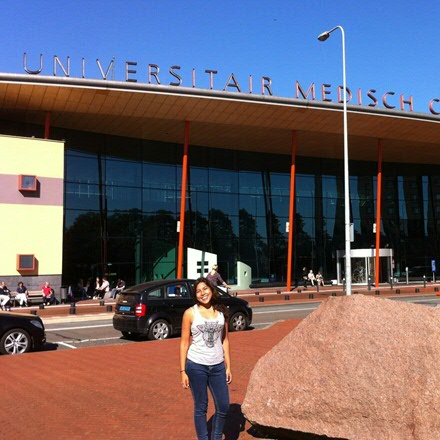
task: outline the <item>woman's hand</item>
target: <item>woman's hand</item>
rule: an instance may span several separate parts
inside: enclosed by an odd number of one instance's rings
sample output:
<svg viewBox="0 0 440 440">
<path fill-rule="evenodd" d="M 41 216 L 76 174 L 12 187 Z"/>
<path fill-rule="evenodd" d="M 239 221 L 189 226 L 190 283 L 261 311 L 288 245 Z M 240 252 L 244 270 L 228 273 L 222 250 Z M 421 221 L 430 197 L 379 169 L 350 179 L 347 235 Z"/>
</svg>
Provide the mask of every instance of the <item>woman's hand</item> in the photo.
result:
<svg viewBox="0 0 440 440">
<path fill-rule="evenodd" d="M 189 379 L 187 374 L 186 371 L 182 371 L 181 374 L 181 379 L 182 387 L 185 389 L 189 388 Z"/>
<path fill-rule="evenodd" d="M 229 385 L 232 381 L 232 374 L 229 368 L 227 368 L 226 371 L 226 380 Z"/>
</svg>

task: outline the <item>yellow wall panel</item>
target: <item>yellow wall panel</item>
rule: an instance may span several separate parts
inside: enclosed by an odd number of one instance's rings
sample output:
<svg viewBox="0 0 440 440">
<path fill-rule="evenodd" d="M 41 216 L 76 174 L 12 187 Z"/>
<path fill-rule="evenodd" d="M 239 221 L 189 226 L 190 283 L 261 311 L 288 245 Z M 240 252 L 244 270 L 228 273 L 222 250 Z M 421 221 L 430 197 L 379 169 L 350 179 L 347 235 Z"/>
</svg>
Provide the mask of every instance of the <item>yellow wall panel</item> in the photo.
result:
<svg viewBox="0 0 440 440">
<path fill-rule="evenodd" d="M 12 205 L 3 204 L 2 209 L 2 215 L 0 219 L 1 242 L 0 263 L 0 275 L 18 275 L 16 268 L 16 254 L 34 254 L 38 262 L 38 274 L 62 274 L 63 218 L 63 206 L 38 206 Z"/>
<path fill-rule="evenodd" d="M 26 174 L 44 177 L 64 178 L 64 143 L 59 141 L 44 140 L 32 138 L 26 138 L 6 136 L 0 136 L 0 166 L 0 174 L 11 174 L 15 175 Z"/>
</svg>

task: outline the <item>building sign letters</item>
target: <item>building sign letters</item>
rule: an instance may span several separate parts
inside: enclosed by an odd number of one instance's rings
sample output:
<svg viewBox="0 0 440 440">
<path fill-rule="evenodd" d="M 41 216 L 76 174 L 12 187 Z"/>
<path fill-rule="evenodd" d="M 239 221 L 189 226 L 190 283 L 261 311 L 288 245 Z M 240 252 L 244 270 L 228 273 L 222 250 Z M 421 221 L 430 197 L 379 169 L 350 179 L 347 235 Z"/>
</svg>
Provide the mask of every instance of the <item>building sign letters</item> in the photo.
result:
<svg viewBox="0 0 440 440">
<path fill-rule="evenodd" d="M 242 93 L 268 95 L 273 96 L 273 86 L 271 78 L 267 76 L 262 76 L 255 82 L 251 74 L 243 80 L 232 73 L 227 77 L 219 77 L 217 70 L 209 69 L 200 72 L 193 68 L 187 76 L 185 84 L 190 83 L 192 88 L 198 88 L 198 80 L 201 76 L 205 82 L 207 81 L 210 90 L 232 91 Z M 139 69 L 137 61 L 124 61 L 124 68 L 125 82 L 134 82 L 143 81 L 149 84 L 184 87 L 184 74 L 180 65 L 173 65 L 164 71 L 156 64 L 148 64 L 147 69 Z M 413 111 L 413 97 L 390 91 L 381 93 L 374 89 L 365 90 L 359 89 L 353 91 L 347 87 L 347 103 L 375 108 L 382 106 L 386 109 L 397 109 L 403 111 Z M 330 84 L 323 84 L 319 86 L 312 83 L 306 88 L 296 80 L 294 87 L 294 98 L 299 99 L 328 102 L 335 102 L 332 96 L 336 95 L 336 102 L 343 103 L 343 87 L 339 86 L 335 88 Z M 53 76 L 71 77 L 71 59 L 69 55 L 64 63 L 59 58 L 56 54 L 53 58 Z M 115 60 L 114 58 L 106 65 L 96 58 L 97 73 L 102 80 L 113 80 L 115 68 Z M 26 52 L 23 56 L 24 71 L 28 74 L 35 75 L 43 73 L 43 54 L 39 58 L 39 66 L 36 70 L 29 67 Z M 429 113 L 440 116 L 440 98 L 432 98 L 427 105 Z M 86 60 L 82 57 L 80 65 L 81 78 L 86 78 Z"/>
</svg>

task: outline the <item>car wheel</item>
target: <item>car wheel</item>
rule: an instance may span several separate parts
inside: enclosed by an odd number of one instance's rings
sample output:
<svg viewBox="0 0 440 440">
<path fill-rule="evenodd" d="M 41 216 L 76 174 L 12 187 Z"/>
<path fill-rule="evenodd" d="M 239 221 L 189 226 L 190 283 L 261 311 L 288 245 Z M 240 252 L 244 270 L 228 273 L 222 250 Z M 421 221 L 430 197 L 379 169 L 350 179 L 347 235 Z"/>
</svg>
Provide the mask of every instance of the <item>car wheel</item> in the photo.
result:
<svg viewBox="0 0 440 440">
<path fill-rule="evenodd" d="M 124 331 L 121 332 L 123 337 L 130 340 L 135 340 L 139 339 L 140 335 L 140 334 L 132 332 Z"/>
<path fill-rule="evenodd" d="M 247 329 L 248 325 L 248 319 L 246 315 L 242 312 L 238 312 L 233 315 L 232 316 L 229 321 L 229 330 L 232 331 L 242 331 Z"/>
<path fill-rule="evenodd" d="M 18 328 L 7 331 L 2 337 L 0 343 L 0 353 L 5 354 L 21 354 L 30 351 L 32 344 L 31 339 L 29 333 L 24 330 Z"/>
<path fill-rule="evenodd" d="M 149 339 L 159 340 L 163 340 L 169 338 L 171 334 L 171 329 L 170 324 L 166 321 L 161 319 L 156 321 L 151 325 L 148 335 Z"/>
</svg>

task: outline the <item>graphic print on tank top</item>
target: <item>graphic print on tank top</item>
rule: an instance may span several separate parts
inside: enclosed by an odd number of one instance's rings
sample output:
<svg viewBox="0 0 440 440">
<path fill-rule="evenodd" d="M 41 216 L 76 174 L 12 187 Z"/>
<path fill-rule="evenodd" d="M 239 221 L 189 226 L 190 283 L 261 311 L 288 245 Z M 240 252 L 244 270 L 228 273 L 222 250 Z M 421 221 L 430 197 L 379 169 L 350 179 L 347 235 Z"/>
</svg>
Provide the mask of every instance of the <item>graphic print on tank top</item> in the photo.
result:
<svg viewBox="0 0 440 440">
<path fill-rule="evenodd" d="M 214 322 L 205 321 L 205 324 L 201 325 L 197 325 L 198 330 L 202 332 L 204 342 L 207 347 L 210 348 L 214 347 L 215 342 L 219 339 L 223 329 L 223 326 L 216 321 Z"/>
</svg>

